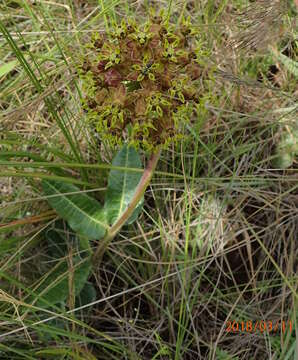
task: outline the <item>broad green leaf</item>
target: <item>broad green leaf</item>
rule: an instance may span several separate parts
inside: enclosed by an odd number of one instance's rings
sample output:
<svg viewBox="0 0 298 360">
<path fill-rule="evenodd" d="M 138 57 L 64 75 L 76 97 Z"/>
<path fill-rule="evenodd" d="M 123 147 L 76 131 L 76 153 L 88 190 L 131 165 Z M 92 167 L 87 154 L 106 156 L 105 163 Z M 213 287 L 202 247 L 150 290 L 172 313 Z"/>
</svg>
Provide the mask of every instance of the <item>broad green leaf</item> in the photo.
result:
<svg viewBox="0 0 298 360">
<path fill-rule="evenodd" d="M 69 246 L 74 247 L 78 247 L 83 250 L 83 254 L 87 253 L 91 254 L 91 250 L 90 243 L 89 239 L 83 236 L 79 236 L 79 234 L 75 233 L 67 226 L 63 220 L 59 219 L 52 224 L 52 227 L 45 232 L 45 238 L 47 241 L 47 254 L 53 258 L 58 258 L 67 256 L 68 252 Z"/>
<path fill-rule="evenodd" d="M 58 258 L 66 256 L 68 251 L 67 247 L 67 243 L 65 234 L 62 229 L 58 228 L 61 222 L 57 221 L 54 223 L 55 227 L 48 230 L 45 234 L 45 238 L 46 238 L 48 243 L 47 246 L 47 254 L 52 257 L 54 258 Z M 67 238 L 71 235 L 67 234 Z"/>
<path fill-rule="evenodd" d="M 104 206 L 108 223 L 113 225 L 126 209 L 132 199 L 143 173 L 126 170 L 118 170 L 112 169 L 109 174 L 108 182 L 108 186 L 105 199 L 105 204 Z M 142 168 L 142 163 L 139 155 L 134 148 L 124 145 L 114 158 L 112 165 L 129 169 L 134 168 Z M 143 199 L 142 199 L 127 223 L 129 224 L 135 221 L 143 206 Z"/>
<path fill-rule="evenodd" d="M 79 256 L 73 257 L 74 268 L 70 269 L 68 264 L 65 259 L 60 262 L 50 273 L 41 284 L 35 291 L 39 298 L 36 305 L 42 307 L 46 307 L 60 303 L 66 301 L 70 293 L 69 285 L 71 279 L 74 293 L 75 297 L 80 293 L 86 282 L 89 276 L 92 266 L 91 259 L 90 257 L 83 259 L 79 258 Z"/>
<path fill-rule="evenodd" d="M 91 303 L 96 300 L 96 290 L 92 283 L 88 282 L 85 283 L 84 287 L 78 296 L 77 296 L 75 304 L 76 307 L 80 307 L 88 304 Z"/>
<path fill-rule="evenodd" d="M 42 183 L 44 193 L 48 196 L 48 202 L 62 218 L 66 220 L 72 229 L 82 235 L 90 239 L 99 239 L 104 236 L 108 228 L 105 219 L 104 213 L 100 203 L 93 198 L 84 193 L 79 193 L 81 189 L 71 184 L 62 182 L 43 180 Z"/>
<path fill-rule="evenodd" d="M 15 68 L 17 64 L 17 60 L 12 60 L 14 61 L 11 61 L 2 65 L 0 65 L 0 77 L 1 77 L 7 74 Z"/>
<path fill-rule="evenodd" d="M 62 260 L 52 268 L 41 282 L 39 287 L 35 291 L 38 297 L 37 306 L 46 307 L 60 303 L 62 303 L 66 301 L 71 292 L 69 286 L 71 282 L 74 296 L 78 296 L 85 285 L 87 281 L 92 268 L 91 259 L 91 253 L 89 249 L 89 244 L 82 244 L 76 236 L 71 232 L 69 228 L 63 226 L 63 222 L 59 220 L 54 223 L 54 227 L 45 234 L 47 239 L 49 252 L 53 256 L 60 257 Z M 69 254 L 69 248 L 72 248 L 72 253 L 77 254 L 79 250 L 81 255 L 74 255 L 70 261 L 68 260 Z M 55 248 L 50 250 L 49 247 L 55 243 Z"/>
</svg>

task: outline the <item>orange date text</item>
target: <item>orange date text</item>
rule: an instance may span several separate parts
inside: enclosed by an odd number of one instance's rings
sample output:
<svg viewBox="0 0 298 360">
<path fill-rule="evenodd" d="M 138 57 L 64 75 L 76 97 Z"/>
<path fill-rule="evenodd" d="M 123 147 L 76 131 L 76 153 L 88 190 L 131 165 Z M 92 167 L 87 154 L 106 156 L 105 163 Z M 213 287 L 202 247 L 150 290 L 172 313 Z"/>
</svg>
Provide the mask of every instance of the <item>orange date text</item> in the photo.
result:
<svg viewBox="0 0 298 360">
<path fill-rule="evenodd" d="M 252 320 L 243 321 L 239 321 L 233 320 L 235 321 L 227 321 L 226 326 L 226 332 L 234 333 L 239 332 L 247 332 L 251 333 L 256 332 L 262 332 L 260 333 L 266 332 L 271 333 L 269 332 L 276 333 L 280 332 L 284 333 L 287 331 L 292 332 L 293 328 L 293 322 L 289 320 L 290 321 L 270 321 L 258 320 L 250 321 Z"/>
</svg>

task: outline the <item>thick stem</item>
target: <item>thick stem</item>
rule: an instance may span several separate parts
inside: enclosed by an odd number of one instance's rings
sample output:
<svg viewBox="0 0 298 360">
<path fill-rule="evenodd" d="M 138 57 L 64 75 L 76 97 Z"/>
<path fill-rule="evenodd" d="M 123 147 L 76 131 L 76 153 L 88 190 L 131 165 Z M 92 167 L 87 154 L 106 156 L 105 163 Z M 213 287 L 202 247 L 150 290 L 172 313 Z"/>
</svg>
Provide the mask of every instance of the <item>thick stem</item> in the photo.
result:
<svg viewBox="0 0 298 360">
<path fill-rule="evenodd" d="M 160 149 L 153 153 L 150 158 L 138 185 L 136 189 L 133 197 L 126 209 L 121 216 L 111 227 L 104 238 L 100 242 L 93 256 L 93 262 L 98 265 L 104 253 L 110 242 L 115 236 L 130 217 L 143 196 L 151 180 L 158 161 L 160 156 L 161 151 Z"/>
</svg>

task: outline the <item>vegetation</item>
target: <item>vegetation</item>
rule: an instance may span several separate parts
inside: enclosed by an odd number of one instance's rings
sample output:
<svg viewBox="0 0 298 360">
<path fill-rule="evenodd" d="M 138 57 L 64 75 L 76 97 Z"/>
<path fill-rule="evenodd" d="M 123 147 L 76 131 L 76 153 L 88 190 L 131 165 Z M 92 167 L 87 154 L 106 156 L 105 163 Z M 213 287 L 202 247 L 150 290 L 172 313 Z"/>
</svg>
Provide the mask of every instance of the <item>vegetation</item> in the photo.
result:
<svg viewBox="0 0 298 360">
<path fill-rule="evenodd" d="M 200 95 L 204 94 L 204 90 L 201 85 L 205 81 L 206 76 L 211 77 L 211 69 L 206 69 L 206 55 L 199 41 L 199 31 L 192 26 L 190 17 L 186 19 L 182 18 L 180 27 L 169 23 L 169 15 L 165 15 L 163 10 L 158 15 L 152 8 L 151 15 L 145 24 L 138 24 L 133 18 L 127 22 L 123 19 L 120 25 L 115 24 L 109 34 L 102 35 L 97 32 L 93 33 L 92 42 L 86 46 L 93 50 L 85 56 L 80 71 L 86 95 L 84 106 L 88 114 L 87 118 L 94 123 L 97 131 L 103 141 L 107 141 L 108 145 L 118 144 L 126 141 L 129 145 L 151 151 L 160 147 L 167 148 L 169 143 L 181 138 L 179 125 L 183 120 L 187 121 L 199 107 Z"/>
<path fill-rule="evenodd" d="M 298 354 L 297 303 L 298 228 L 297 213 L 297 30 L 294 25 L 298 7 L 294 1 L 250 2 L 242 0 L 156 1 L 83 0 L 43 1 L 3 0 L 0 5 L 0 190 L 0 359 L 234 359 L 294 359 Z"/>
</svg>

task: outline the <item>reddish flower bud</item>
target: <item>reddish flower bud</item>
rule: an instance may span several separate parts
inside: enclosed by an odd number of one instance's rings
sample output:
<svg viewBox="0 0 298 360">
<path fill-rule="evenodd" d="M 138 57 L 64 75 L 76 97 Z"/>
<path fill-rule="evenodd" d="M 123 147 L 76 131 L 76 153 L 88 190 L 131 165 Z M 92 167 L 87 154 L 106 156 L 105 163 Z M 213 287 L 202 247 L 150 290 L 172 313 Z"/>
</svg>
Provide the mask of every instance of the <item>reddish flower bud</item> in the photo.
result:
<svg viewBox="0 0 298 360">
<path fill-rule="evenodd" d="M 109 69 L 104 75 L 105 79 L 105 84 L 109 86 L 115 87 L 119 86 L 119 82 L 120 83 L 122 79 L 121 75 L 117 70 L 113 69 Z"/>
</svg>

